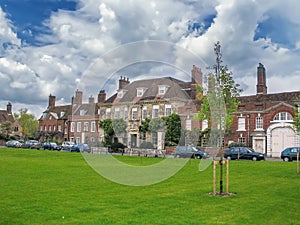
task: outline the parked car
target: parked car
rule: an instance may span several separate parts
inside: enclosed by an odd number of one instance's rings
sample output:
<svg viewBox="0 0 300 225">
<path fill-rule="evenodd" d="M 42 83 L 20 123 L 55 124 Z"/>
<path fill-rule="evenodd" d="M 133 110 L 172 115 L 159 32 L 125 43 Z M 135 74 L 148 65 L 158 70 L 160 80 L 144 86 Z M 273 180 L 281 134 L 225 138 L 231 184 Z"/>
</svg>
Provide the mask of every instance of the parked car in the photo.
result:
<svg viewBox="0 0 300 225">
<path fill-rule="evenodd" d="M 177 146 L 175 150 L 175 157 L 177 158 L 181 157 L 186 158 L 191 158 L 204 159 L 209 157 L 209 154 L 192 146 Z"/>
<path fill-rule="evenodd" d="M 281 152 L 281 158 L 282 160 L 287 162 L 288 161 L 298 160 L 297 159 L 297 153 L 299 153 L 300 155 L 300 147 L 289 147 L 285 149 Z"/>
<path fill-rule="evenodd" d="M 41 146 L 39 142 L 36 140 L 30 140 L 28 141 L 27 141 L 21 145 L 21 148 L 25 148 L 36 149 L 40 149 L 40 145 Z"/>
<path fill-rule="evenodd" d="M 252 149 L 247 147 L 231 147 L 225 151 L 224 158 L 229 159 L 227 160 L 236 159 L 244 159 L 256 161 L 259 160 L 264 160 L 265 158 L 264 154 L 262 153 L 256 152 Z"/>
<path fill-rule="evenodd" d="M 41 145 L 41 149 L 56 150 L 60 151 L 61 150 L 61 146 L 58 145 L 54 142 L 45 142 Z"/>
<path fill-rule="evenodd" d="M 62 145 L 61 149 L 63 150 L 70 151 L 72 146 L 76 145 L 75 144 L 74 142 L 63 142 Z"/>
<path fill-rule="evenodd" d="M 80 152 L 80 149 L 78 145 L 76 144 L 72 145 L 70 148 L 70 152 Z"/>
<path fill-rule="evenodd" d="M 12 147 L 16 148 L 20 147 L 22 143 L 16 140 L 10 140 L 12 141 L 7 141 L 5 145 L 7 147 Z"/>
<path fill-rule="evenodd" d="M 80 144 L 78 145 L 80 152 L 85 152 L 90 153 L 91 151 L 91 149 L 89 145 L 87 144 Z"/>
</svg>

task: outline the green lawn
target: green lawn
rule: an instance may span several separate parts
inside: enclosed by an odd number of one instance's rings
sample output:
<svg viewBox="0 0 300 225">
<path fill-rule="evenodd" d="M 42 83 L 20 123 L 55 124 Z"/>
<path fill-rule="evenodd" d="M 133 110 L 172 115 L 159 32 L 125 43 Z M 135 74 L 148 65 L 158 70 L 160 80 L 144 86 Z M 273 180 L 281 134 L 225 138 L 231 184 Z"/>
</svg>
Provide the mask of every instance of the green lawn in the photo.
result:
<svg viewBox="0 0 300 225">
<path fill-rule="evenodd" d="M 198 171 L 199 160 L 192 160 L 174 176 L 163 182 L 154 185 L 141 187 L 124 186 L 110 181 L 103 178 L 90 167 L 79 153 L 14 149 L 8 149 L 2 148 L 0 154 L 0 224 L 139 224 L 256 224 L 300 224 L 299 208 L 300 204 L 300 175 L 296 173 L 296 163 L 261 161 L 257 162 L 247 161 L 230 161 L 230 191 L 238 193 L 230 197 L 211 196 L 207 193 L 212 192 L 212 165 L 202 173 Z M 157 162 L 162 159 L 119 156 L 120 160 L 136 165 L 146 165 Z"/>
</svg>

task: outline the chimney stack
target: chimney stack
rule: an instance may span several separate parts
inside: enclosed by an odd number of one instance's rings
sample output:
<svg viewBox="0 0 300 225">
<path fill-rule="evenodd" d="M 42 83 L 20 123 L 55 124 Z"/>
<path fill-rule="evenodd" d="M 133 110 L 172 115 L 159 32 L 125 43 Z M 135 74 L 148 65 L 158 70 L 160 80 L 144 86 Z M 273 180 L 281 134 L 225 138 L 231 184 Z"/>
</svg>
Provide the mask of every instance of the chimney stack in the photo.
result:
<svg viewBox="0 0 300 225">
<path fill-rule="evenodd" d="M 125 85 L 126 86 L 130 83 L 129 78 L 123 77 L 121 76 L 119 80 L 119 90 L 123 89 L 124 87 L 125 89 Z"/>
<path fill-rule="evenodd" d="M 193 66 L 191 72 L 192 77 L 191 78 L 191 97 L 192 99 L 196 99 L 197 90 L 195 86 L 198 85 L 202 86 L 202 73 L 200 68 L 194 65 Z"/>
<path fill-rule="evenodd" d="M 98 95 L 98 103 L 104 103 L 106 100 L 106 95 L 105 90 L 100 90 L 99 94 Z"/>
<path fill-rule="evenodd" d="M 259 63 L 259 66 L 257 68 L 257 94 L 267 94 L 266 77 L 266 73 L 265 68 L 263 64 Z"/>
<path fill-rule="evenodd" d="M 75 93 L 75 97 L 72 97 L 72 104 L 82 104 L 82 100 L 83 92 L 78 90 L 78 88 Z"/>
<path fill-rule="evenodd" d="M 95 102 L 95 100 L 93 96 L 91 95 L 89 98 L 89 103 L 91 104 Z"/>
<path fill-rule="evenodd" d="M 8 114 L 12 114 L 12 105 L 9 101 L 7 105 L 7 112 Z"/>
<path fill-rule="evenodd" d="M 49 98 L 49 102 L 48 107 L 54 107 L 55 105 L 56 97 L 51 95 L 50 93 Z"/>
</svg>

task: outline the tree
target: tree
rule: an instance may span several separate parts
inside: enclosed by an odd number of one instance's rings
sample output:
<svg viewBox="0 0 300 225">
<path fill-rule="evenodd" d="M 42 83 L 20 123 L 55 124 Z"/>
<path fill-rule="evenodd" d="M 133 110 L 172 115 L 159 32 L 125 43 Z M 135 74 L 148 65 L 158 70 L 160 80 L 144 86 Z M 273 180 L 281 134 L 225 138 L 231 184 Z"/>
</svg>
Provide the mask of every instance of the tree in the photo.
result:
<svg viewBox="0 0 300 225">
<path fill-rule="evenodd" d="M 0 127 L 0 134 L 1 138 L 7 141 L 8 139 L 9 141 L 9 138 L 13 130 L 12 125 L 13 124 L 9 121 L 5 121 L 7 122 L 2 123 Z"/>
<path fill-rule="evenodd" d="M 110 119 L 106 119 L 99 122 L 99 127 L 103 129 L 104 131 L 104 146 L 111 146 L 112 142 L 112 137 L 114 134 L 114 130 L 112 124 L 112 120 Z"/>
<path fill-rule="evenodd" d="M 29 114 L 27 109 L 21 109 L 19 110 L 20 114 L 15 117 L 19 119 L 18 120 L 22 128 L 22 134 L 24 139 L 26 140 L 29 138 L 34 138 L 38 130 L 38 122 L 33 114 Z"/>
<path fill-rule="evenodd" d="M 112 126 L 115 134 L 119 136 L 125 133 L 126 131 L 127 124 L 125 120 L 123 119 L 116 119 L 112 120 Z"/>
<path fill-rule="evenodd" d="M 209 146 L 214 147 L 212 146 L 219 147 L 220 163 L 220 194 L 224 193 L 223 192 L 222 175 L 223 171 L 222 167 L 223 161 L 223 153 L 222 149 L 223 137 L 226 131 L 228 131 L 233 121 L 233 113 L 237 112 L 238 107 L 239 103 L 238 98 L 241 91 L 238 84 L 235 83 L 232 76 L 232 72 L 228 70 L 228 67 L 221 65 L 222 61 L 221 46 L 218 41 L 215 45 L 214 50 L 216 57 L 216 64 L 211 68 L 215 71 L 208 74 L 205 80 L 207 84 L 207 89 L 206 94 L 202 86 L 197 86 L 198 93 L 197 96 L 201 103 L 201 107 L 197 115 L 198 119 L 203 120 L 207 120 L 210 128 L 210 135 Z"/>
<path fill-rule="evenodd" d="M 205 96 L 205 89 L 201 86 L 197 86 L 198 93 L 197 97 L 201 102 L 201 107 L 196 117 L 200 120 L 207 120 L 208 124 L 212 125 L 214 119 L 222 116 L 221 120 L 221 127 L 226 131 L 228 131 L 233 122 L 234 113 L 237 112 L 239 102 L 238 98 L 242 90 L 239 88 L 239 84 L 235 84 L 232 76 L 232 72 L 229 71 L 227 66 L 220 66 L 220 72 L 216 74 L 209 73 L 206 78 L 208 90 Z M 226 114 L 222 114 L 223 111 Z"/>
<path fill-rule="evenodd" d="M 176 145 L 179 143 L 181 135 L 181 120 L 179 115 L 177 114 L 171 114 L 170 116 L 162 118 L 165 122 L 166 126 L 165 141 L 166 145 Z"/>
</svg>

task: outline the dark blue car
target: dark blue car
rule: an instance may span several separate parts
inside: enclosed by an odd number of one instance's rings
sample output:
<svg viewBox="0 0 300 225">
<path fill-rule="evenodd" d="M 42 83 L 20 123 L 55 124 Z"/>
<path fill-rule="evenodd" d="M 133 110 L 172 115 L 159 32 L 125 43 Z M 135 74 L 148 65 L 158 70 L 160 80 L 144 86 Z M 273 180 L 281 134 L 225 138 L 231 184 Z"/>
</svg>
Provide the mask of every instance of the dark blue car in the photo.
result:
<svg viewBox="0 0 300 225">
<path fill-rule="evenodd" d="M 283 159 L 283 161 L 290 161 L 297 160 L 297 153 L 300 154 L 300 147 L 289 147 L 287 148 L 281 152 L 281 159 Z"/>
</svg>

